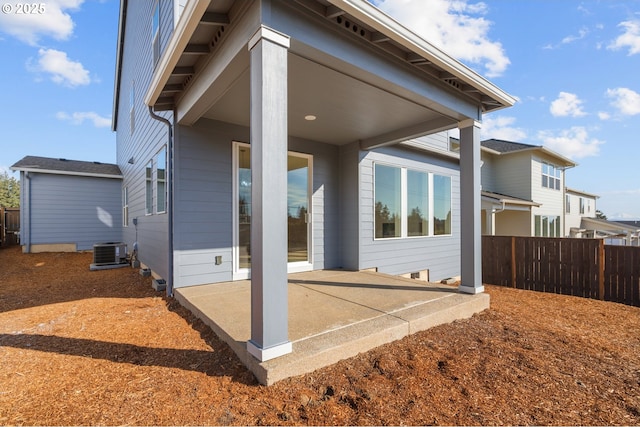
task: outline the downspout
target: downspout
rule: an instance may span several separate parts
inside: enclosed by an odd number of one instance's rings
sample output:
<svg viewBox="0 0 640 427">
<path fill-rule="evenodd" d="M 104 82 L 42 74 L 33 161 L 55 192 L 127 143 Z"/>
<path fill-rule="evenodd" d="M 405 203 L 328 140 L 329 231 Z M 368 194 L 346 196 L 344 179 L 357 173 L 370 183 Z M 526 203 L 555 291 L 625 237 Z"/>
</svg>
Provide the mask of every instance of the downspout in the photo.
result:
<svg viewBox="0 0 640 427">
<path fill-rule="evenodd" d="M 173 297 L 173 274 L 174 276 L 173 243 L 173 127 L 170 121 L 167 119 L 154 113 L 152 106 L 148 106 L 150 116 L 154 119 L 159 121 L 167 125 L 168 131 L 167 156 L 167 167 L 168 195 L 167 199 L 168 229 L 168 274 L 166 292 L 167 296 Z"/>
</svg>

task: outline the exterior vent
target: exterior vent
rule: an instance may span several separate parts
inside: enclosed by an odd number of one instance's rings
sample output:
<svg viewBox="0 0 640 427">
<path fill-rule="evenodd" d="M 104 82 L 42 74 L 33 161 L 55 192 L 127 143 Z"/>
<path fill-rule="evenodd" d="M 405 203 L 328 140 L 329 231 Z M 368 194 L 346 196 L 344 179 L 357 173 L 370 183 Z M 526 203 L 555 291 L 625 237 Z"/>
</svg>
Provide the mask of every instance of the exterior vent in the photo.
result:
<svg viewBox="0 0 640 427">
<path fill-rule="evenodd" d="M 93 246 L 93 265 L 98 266 L 113 265 L 126 264 L 127 252 L 127 247 L 125 243 L 119 242 L 108 242 L 106 243 L 98 243 Z"/>
</svg>

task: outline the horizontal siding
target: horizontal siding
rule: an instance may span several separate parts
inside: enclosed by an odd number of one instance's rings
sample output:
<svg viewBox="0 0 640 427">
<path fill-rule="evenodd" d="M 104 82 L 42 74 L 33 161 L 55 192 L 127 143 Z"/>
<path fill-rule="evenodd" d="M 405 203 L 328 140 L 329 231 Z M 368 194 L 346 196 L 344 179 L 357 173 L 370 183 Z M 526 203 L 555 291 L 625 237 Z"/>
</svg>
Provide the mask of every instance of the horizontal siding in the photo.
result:
<svg viewBox="0 0 640 427">
<path fill-rule="evenodd" d="M 459 165 L 455 162 L 449 162 L 414 151 L 393 147 L 364 153 L 360 162 L 360 205 L 360 252 L 359 269 L 377 268 L 381 272 L 392 274 L 401 274 L 426 270 L 430 270 L 430 279 L 435 280 L 460 275 L 460 192 Z M 414 238 L 374 240 L 374 204 L 373 163 L 377 162 L 450 176 L 452 180 L 452 234 L 448 236 L 433 236 Z"/>
<path fill-rule="evenodd" d="M 500 156 L 493 164 L 494 173 L 493 174 L 495 192 L 530 200 L 532 199 L 532 188 L 531 155 L 528 151 L 527 153 L 512 154 Z"/>
<path fill-rule="evenodd" d="M 124 176 L 122 185 L 127 187 L 129 199 L 129 223 L 123 230 L 121 239 L 132 248 L 136 238 L 138 243 L 138 258 L 156 274 L 168 279 L 168 215 L 162 213 L 146 215 L 145 170 L 146 166 L 168 142 L 168 133 L 167 126 L 151 117 L 143 99 L 149 86 L 154 68 L 152 53 L 152 14 L 156 1 L 127 2 L 127 17 L 122 55 L 117 125 L 117 162 Z M 173 29 L 173 0 L 160 0 L 160 48 L 165 49 Z M 133 86 L 135 90 L 133 114 L 134 130 L 131 134 L 130 94 Z M 158 113 L 167 119 L 172 120 L 172 113 L 168 112 Z M 152 198 L 155 206 L 157 199 L 154 186 Z M 133 225 L 134 217 L 138 222 L 138 226 Z"/>
<path fill-rule="evenodd" d="M 78 250 L 92 250 L 95 243 L 119 241 L 121 237 L 121 180 L 100 178 L 30 173 L 31 191 L 31 244 L 75 243 Z"/>
</svg>

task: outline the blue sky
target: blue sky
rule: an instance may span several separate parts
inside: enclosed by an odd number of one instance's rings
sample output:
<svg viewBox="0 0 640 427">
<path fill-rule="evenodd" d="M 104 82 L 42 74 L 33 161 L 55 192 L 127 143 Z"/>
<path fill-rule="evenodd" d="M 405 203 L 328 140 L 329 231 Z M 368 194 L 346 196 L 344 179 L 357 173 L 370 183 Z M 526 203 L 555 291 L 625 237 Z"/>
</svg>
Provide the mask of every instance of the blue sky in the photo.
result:
<svg viewBox="0 0 640 427">
<path fill-rule="evenodd" d="M 497 138 L 544 146 L 575 160 L 580 166 L 567 171 L 567 186 L 599 195 L 598 208 L 611 218 L 640 218 L 640 169 L 638 165 L 640 137 L 640 0 L 561 0 L 487 0 L 482 2 L 461 0 L 374 0 L 375 4 L 391 16 L 463 62 L 517 98 L 515 107 L 488 114 L 483 121 L 482 138 Z M 26 155 L 115 162 L 115 136 L 110 129 L 118 13 L 118 0 L 51 0 L 43 2 L 44 12 L 25 15 L 15 14 L 18 2 L 6 0 L 1 4 L 12 6 L 9 13 L 0 12 L 0 56 L 3 68 L 0 90 L 4 102 L 0 121 L 3 131 L 0 169 L 5 169 Z"/>
</svg>

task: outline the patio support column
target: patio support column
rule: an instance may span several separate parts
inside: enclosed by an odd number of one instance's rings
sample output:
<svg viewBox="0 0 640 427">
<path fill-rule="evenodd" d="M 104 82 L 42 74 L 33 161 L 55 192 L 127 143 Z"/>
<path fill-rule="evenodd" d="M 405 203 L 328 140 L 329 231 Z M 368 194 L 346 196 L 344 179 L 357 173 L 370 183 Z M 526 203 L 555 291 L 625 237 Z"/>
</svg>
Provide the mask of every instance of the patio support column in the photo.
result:
<svg viewBox="0 0 640 427">
<path fill-rule="evenodd" d="M 287 239 L 287 151 L 288 147 L 287 102 L 287 56 L 290 38 L 263 25 L 251 39 L 248 46 L 250 53 L 250 100 L 250 130 L 252 185 L 251 192 L 252 201 L 251 212 L 251 337 L 247 344 L 248 352 L 262 362 L 292 352 L 292 345 L 288 338 L 288 288 L 287 265 L 288 260 Z"/>
<path fill-rule="evenodd" d="M 459 292 L 474 294 L 480 293 L 484 291 L 482 280 L 481 213 L 481 164 L 480 123 L 470 119 L 459 123 L 460 133 L 460 180 L 461 202 L 461 282 L 459 286 Z"/>
</svg>

